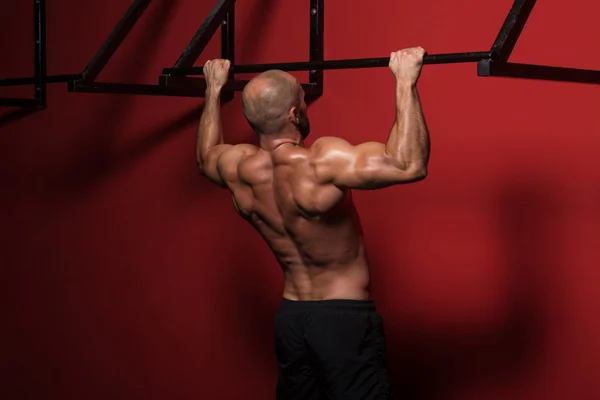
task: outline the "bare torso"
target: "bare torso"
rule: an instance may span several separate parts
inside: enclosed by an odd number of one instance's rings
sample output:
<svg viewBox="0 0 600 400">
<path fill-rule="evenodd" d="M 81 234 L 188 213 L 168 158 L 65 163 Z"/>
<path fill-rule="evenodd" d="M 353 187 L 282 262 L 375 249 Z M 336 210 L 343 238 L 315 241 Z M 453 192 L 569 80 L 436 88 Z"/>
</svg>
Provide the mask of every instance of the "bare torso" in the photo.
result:
<svg viewBox="0 0 600 400">
<path fill-rule="evenodd" d="M 362 230 L 350 190 L 342 190 L 332 185 L 318 185 L 314 168 L 311 164 L 311 149 L 286 143 L 269 152 L 253 145 L 241 145 L 246 156 L 237 166 L 237 170 L 224 180 L 232 193 L 234 202 L 239 214 L 254 226 L 266 241 L 283 269 L 285 280 L 283 297 L 290 300 L 369 299 L 369 266 L 362 239 Z"/>
</svg>

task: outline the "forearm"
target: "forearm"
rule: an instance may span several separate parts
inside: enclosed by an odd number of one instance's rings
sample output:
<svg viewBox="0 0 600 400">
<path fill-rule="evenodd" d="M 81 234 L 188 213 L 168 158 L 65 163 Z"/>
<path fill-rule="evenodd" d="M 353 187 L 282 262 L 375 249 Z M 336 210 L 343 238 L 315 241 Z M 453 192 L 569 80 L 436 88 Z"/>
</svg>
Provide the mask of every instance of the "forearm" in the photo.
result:
<svg viewBox="0 0 600 400">
<path fill-rule="evenodd" d="M 222 129 L 220 115 L 220 99 L 221 89 L 217 87 L 210 87 L 206 89 L 205 98 L 205 103 L 197 134 L 197 138 L 196 153 L 198 164 L 201 165 L 205 158 L 208 150 L 213 147 L 223 143 Z"/>
<path fill-rule="evenodd" d="M 416 85 L 405 84 L 399 81 L 396 86 L 396 120 L 392 128 L 386 144 L 386 154 L 392 158 L 399 168 L 406 170 L 414 168 L 421 170 L 426 170 L 429 159 L 430 143 L 428 130 L 425 121 Z"/>
</svg>

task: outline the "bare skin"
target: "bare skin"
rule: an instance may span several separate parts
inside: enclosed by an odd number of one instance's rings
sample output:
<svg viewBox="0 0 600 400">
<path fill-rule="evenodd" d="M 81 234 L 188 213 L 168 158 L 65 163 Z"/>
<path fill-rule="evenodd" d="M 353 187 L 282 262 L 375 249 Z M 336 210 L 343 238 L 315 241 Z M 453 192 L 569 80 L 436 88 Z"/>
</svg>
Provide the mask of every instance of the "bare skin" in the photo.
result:
<svg viewBox="0 0 600 400">
<path fill-rule="evenodd" d="M 218 186 L 230 189 L 237 212 L 257 229 L 268 244 L 283 270 L 285 278 L 283 297 L 290 300 L 370 299 L 369 280 L 369 263 L 363 242 L 361 223 L 352 199 L 352 190 L 372 190 L 420 181 L 427 176 L 430 144 L 416 85 L 421 72 L 424 50 L 420 47 L 401 50 L 390 55 L 390 68 L 396 79 L 396 119 L 385 142 L 367 142 L 355 146 L 338 137 L 324 137 L 317 139 L 311 147 L 304 147 L 304 138 L 309 133 L 303 89 L 293 76 L 281 71 L 269 71 L 256 77 L 246 86 L 243 96 L 246 117 L 259 136 L 260 147 L 248 144 L 230 145 L 223 143 L 219 111 L 220 92 L 227 80 L 229 65 L 228 60 L 211 60 L 203 66 L 207 84 L 206 101 L 197 136 L 197 161 L 201 173 Z"/>
</svg>

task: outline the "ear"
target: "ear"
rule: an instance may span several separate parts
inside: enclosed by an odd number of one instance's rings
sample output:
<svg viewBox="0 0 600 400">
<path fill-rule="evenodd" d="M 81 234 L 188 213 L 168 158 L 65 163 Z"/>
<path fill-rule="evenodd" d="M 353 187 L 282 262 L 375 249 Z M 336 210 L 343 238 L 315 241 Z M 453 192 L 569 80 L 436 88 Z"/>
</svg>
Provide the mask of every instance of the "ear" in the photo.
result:
<svg viewBox="0 0 600 400">
<path fill-rule="evenodd" d="M 297 107 L 292 107 L 289 112 L 288 118 L 290 121 L 296 125 L 299 124 L 299 113 Z"/>
</svg>

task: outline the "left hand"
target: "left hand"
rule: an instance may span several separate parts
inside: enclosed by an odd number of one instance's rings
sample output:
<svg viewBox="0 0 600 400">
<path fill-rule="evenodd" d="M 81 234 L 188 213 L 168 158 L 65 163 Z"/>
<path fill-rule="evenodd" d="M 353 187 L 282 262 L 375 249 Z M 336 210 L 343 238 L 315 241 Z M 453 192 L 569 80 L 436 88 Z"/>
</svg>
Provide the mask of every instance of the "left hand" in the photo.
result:
<svg viewBox="0 0 600 400">
<path fill-rule="evenodd" d="M 206 62 L 203 68 L 203 73 L 205 77 L 207 83 L 207 87 L 215 88 L 220 89 L 225 85 L 228 79 L 229 72 L 230 66 L 230 61 L 223 59 L 214 59 Z"/>
</svg>

